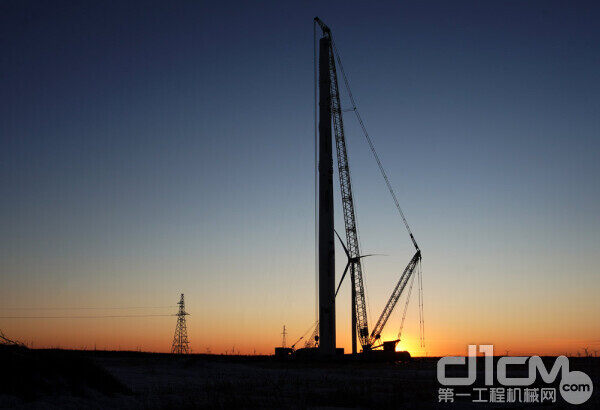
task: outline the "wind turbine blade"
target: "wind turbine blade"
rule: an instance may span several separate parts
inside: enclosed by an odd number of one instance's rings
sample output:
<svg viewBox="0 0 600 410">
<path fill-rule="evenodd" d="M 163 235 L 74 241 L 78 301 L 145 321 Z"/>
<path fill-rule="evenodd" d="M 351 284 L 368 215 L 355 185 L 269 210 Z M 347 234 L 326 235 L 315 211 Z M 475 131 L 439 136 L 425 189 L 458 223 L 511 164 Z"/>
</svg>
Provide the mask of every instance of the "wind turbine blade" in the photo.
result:
<svg viewBox="0 0 600 410">
<path fill-rule="evenodd" d="M 350 258 L 349 252 L 342 240 L 338 233 L 334 229 L 334 231 L 338 238 L 348 258 Z"/>
<path fill-rule="evenodd" d="M 337 295 L 345 277 L 347 273 L 348 269 L 350 265 L 350 261 L 349 260 L 345 268 L 345 269 L 341 278 L 337 289 L 335 293 L 335 296 L 337 296 Z"/>
<path fill-rule="evenodd" d="M 359 256 L 359 260 L 361 258 L 372 256 L 389 256 L 386 254 L 365 254 L 367 255 L 363 255 Z"/>
</svg>

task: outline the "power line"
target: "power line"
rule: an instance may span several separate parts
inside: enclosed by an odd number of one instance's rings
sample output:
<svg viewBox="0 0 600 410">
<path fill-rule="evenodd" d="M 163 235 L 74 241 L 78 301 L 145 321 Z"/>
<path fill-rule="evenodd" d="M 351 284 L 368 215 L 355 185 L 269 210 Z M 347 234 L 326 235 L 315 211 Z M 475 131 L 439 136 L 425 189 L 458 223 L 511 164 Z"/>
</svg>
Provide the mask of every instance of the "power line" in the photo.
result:
<svg viewBox="0 0 600 410">
<path fill-rule="evenodd" d="M 124 307 L 0 307 L 0 311 L 5 310 L 122 310 L 145 309 L 160 309 L 173 308 L 178 306 L 176 305 L 172 305 L 168 306 L 146 306 Z"/>
<path fill-rule="evenodd" d="M 0 319 L 83 319 L 106 318 L 129 318 L 133 317 L 137 318 L 144 317 L 158 317 L 175 316 L 172 314 L 144 314 L 140 315 L 104 315 L 82 316 L 0 316 Z"/>
</svg>

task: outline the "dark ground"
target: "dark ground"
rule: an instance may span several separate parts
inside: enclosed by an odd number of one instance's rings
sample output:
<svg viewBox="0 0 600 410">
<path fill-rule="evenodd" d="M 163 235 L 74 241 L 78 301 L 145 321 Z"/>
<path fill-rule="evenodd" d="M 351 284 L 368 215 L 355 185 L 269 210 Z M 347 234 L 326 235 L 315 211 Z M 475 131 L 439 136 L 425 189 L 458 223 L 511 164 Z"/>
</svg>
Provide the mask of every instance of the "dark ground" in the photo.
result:
<svg viewBox="0 0 600 410">
<path fill-rule="evenodd" d="M 1 349 L 0 408 L 80 409 L 85 408 L 138 408 L 147 409 L 170 408 L 290 408 L 294 409 L 341 408 L 368 408 L 389 409 L 412 408 L 490 408 L 489 404 L 475 403 L 463 398 L 452 403 L 438 403 L 438 383 L 436 377 L 437 358 L 417 359 L 402 363 L 362 363 L 350 362 L 324 363 L 289 361 L 281 362 L 266 356 L 235 356 L 193 355 L 178 357 L 166 354 L 153 354 L 133 352 L 113 352 L 14 349 Z M 600 408 L 600 381 L 599 358 L 570 358 L 571 370 L 584 371 L 593 379 L 595 390 L 591 400 L 577 408 Z M 496 405 L 495 408 L 565 408 L 569 405 L 558 396 L 555 406 L 524 403 L 520 406 Z"/>
</svg>

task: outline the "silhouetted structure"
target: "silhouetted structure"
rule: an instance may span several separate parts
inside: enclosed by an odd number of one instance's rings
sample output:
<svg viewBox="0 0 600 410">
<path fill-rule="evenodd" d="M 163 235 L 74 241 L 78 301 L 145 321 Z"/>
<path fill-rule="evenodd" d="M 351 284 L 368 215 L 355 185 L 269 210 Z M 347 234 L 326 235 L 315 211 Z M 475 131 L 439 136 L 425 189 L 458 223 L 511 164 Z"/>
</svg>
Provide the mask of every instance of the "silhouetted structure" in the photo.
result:
<svg viewBox="0 0 600 410">
<path fill-rule="evenodd" d="M 319 137 L 318 190 L 319 208 L 318 217 L 319 337 L 319 351 L 325 355 L 334 355 L 336 346 L 335 325 L 335 297 L 348 271 L 350 272 L 351 290 L 352 352 L 357 354 L 357 342 L 360 342 L 363 352 L 369 352 L 374 349 L 390 350 L 399 340 L 390 341 L 383 344 L 380 338 L 384 328 L 401 295 L 415 272 L 418 278 L 419 295 L 420 336 L 422 347 L 424 338 L 423 310 L 422 306 L 421 251 L 408 224 L 397 198 L 356 106 L 354 99 L 330 30 L 317 16 L 314 20 L 323 31 L 319 41 L 318 76 L 319 112 L 318 125 Z M 366 297 L 364 287 L 361 259 L 368 255 L 360 255 L 358 233 L 342 113 L 342 107 L 338 84 L 338 75 L 336 64 L 338 62 L 342 79 L 347 91 L 351 108 L 356 116 L 391 196 L 413 244 L 416 252 L 402 273 L 384 309 L 371 332 L 369 332 Z M 335 260 L 333 212 L 333 166 L 332 135 L 335 142 L 346 242 L 338 236 L 348 260 L 337 289 L 335 287 Z"/>
<path fill-rule="evenodd" d="M 319 56 L 319 148 L 318 176 L 319 187 L 318 246 L 319 308 L 319 316 L 320 352 L 326 355 L 334 355 L 336 346 L 335 297 L 335 264 L 334 231 L 333 182 L 332 129 L 330 62 L 329 56 L 331 47 L 329 35 L 324 35 L 319 42 L 320 51 Z"/>
<path fill-rule="evenodd" d="M 181 294 L 180 301 L 178 302 L 179 308 L 177 315 L 177 323 L 176 327 L 172 346 L 171 353 L 180 354 L 190 354 L 189 343 L 187 333 L 187 329 L 185 316 L 189 314 L 185 311 L 184 298 L 184 294 Z"/>
<path fill-rule="evenodd" d="M 26 347 L 23 343 L 9 339 L 0 329 L 0 345 L 7 346 L 11 346 Z"/>
<path fill-rule="evenodd" d="M 282 343 L 281 347 L 286 348 L 286 338 L 287 334 L 286 327 L 284 324 L 282 334 Z"/>
</svg>

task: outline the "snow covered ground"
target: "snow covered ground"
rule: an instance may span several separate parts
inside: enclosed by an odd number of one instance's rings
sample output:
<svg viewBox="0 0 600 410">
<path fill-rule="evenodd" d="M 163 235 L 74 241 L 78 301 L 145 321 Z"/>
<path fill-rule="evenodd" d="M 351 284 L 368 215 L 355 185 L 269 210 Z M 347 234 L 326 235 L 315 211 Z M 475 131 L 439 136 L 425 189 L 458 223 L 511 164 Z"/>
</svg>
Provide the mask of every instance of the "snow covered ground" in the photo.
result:
<svg viewBox="0 0 600 410">
<path fill-rule="evenodd" d="M 210 356 L 204 355 L 177 356 L 129 352 L 79 352 L 116 378 L 130 392 L 108 394 L 89 389 L 82 393 L 44 396 L 30 401 L 8 395 L 0 396 L 0 407 L 73 409 L 90 408 L 132 408 L 136 409 L 189 408 L 233 409 L 258 408 L 296 409 L 357 408 L 397 409 L 408 408 L 483 409 L 489 406 L 466 401 L 451 403 L 438 403 L 437 359 L 418 359 L 404 363 L 365 363 L 347 362 L 335 363 L 279 362 L 270 357 Z M 587 364 L 585 369 L 578 364 L 579 369 L 592 373 L 596 386 L 598 378 L 598 359 Z M 599 395 L 595 391 L 592 400 L 579 408 L 595 408 Z M 554 407 L 560 409 L 564 402 L 557 402 Z M 527 408 L 540 407 L 533 404 L 527 404 Z M 505 405 L 496 405 L 501 408 L 515 408 Z M 544 408 L 554 408 L 545 404 Z"/>
</svg>

